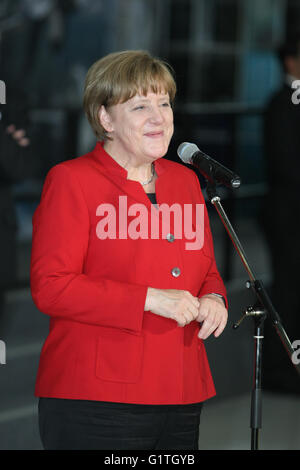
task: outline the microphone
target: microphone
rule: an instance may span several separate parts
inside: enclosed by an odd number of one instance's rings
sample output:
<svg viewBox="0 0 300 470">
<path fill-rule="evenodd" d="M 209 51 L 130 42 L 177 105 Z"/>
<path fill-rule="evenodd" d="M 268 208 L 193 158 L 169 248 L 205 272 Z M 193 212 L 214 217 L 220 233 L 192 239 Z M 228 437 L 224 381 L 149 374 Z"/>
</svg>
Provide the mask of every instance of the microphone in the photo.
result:
<svg viewBox="0 0 300 470">
<path fill-rule="evenodd" d="M 224 185 L 230 188 L 237 188 L 241 185 L 241 180 L 239 176 L 235 174 L 230 170 L 210 157 L 199 149 L 196 144 L 185 142 L 180 144 L 177 150 L 177 154 L 184 163 L 190 164 L 198 168 L 200 172 L 208 181 L 212 182 L 216 182 L 220 184 Z"/>
</svg>

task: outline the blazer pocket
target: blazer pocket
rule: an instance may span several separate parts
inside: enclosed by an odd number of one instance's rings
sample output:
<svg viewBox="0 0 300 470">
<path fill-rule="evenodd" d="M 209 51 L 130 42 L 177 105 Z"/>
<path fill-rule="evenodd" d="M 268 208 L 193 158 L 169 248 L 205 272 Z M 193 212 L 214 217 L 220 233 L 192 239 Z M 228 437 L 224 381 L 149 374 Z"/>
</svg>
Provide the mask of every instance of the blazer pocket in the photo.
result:
<svg viewBox="0 0 300 470">
<path fill-rule="evenodd" d="M 143 336 L 128 333 L 121 330 L 114 329 L 110 329 L 110 331 L 105 332 L 98 339 L 96 363 L 96 376 L 102 380 L 109 381 L 127 383 L 136 383 L 139 379 L 141 373 L 143 350 Z"/>
</svg>

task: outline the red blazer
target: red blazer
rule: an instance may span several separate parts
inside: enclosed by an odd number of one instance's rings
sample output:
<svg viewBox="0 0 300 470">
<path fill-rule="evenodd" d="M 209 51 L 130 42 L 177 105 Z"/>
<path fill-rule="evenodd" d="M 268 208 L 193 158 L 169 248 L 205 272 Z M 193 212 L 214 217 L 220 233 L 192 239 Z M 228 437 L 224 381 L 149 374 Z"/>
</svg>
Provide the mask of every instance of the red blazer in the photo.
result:
<svg viewBox="0 0 300 470">
<path fill-rule="evenodd" d="M 77 158 L 57 164 L 49 171 L 44 184 L 40 203 L 34 214 L 31 263 L 31 293 L 37 308 L 50 317 L 49 334 L 42 348 L 35 390 L 35 396 L 145 404 L 186 404 L 204 401 L 214 395 L 215 391 L 203 342 L 197 336 L 200 324 L 195 321 L 184 327 L 179 327 L 175 321 L 144 310 L 147 287 L 189 290 L 195 297 L 214 292 L 227 296 L 215 263 L 212 240 L 206 208 L 204 226 L 204 246 L 200 249 L 187 251 L 185 237 L 136 238 L 99 239 L 97 225 L 103 218 L 96 210 L 101 203 L 109 203 L 118 208 L 119 196 L 127 196 L 127 204 L 141 203 L 151 211 L 151 202 L 139 182 L 127 180 L 127 172 L 104 151 L 98 142 L 92 152 Z M 204 203 L 198 179 L 194 171 L 180 164 L 162 158 L 153 162 L 157 173 L 156 194 L 158 204 L 200 204 Z M 174 231 L 174 222 L 171 217 L 170 232 Z"/>
</svg>

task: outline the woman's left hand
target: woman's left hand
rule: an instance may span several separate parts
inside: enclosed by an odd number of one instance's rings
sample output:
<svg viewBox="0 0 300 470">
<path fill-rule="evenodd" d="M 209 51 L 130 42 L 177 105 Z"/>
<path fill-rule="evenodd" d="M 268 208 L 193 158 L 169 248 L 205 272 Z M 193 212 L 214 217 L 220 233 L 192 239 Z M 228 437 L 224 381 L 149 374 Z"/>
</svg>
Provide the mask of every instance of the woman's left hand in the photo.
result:
<svg viewBox="0 0 300 470">
<path fill-rule="evenodd" d="M 199 313 L 196 321 L 202 323 L 200 330 L 198 334 L 198 338 L 203 339 L 207 339 L 213 332 L 215 337 L 218 337 L 223 331 L 226 325 L 228 317 L 228 313 L 226 308 L 222 299 L 214 295 L 208 294 L 200 298 Z"/>
</svg>

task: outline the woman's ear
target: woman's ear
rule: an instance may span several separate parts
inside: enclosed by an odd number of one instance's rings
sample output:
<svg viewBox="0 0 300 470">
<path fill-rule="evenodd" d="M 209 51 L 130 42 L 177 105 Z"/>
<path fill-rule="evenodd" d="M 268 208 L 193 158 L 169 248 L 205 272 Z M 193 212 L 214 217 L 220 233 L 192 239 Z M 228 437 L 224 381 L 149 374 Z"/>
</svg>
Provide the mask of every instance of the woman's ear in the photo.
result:
<svg viewBox="0 0 300 470">
<path fill-rule="evenodd" d="M 113 130 L 112 122 L 110 114 L 109 114 L 104 106 L 105 105 L 101 105 L 98 115 L 100 124 L 101 124 L 104 129 L 108 132 L 112 132 Z"/>
</svg>

